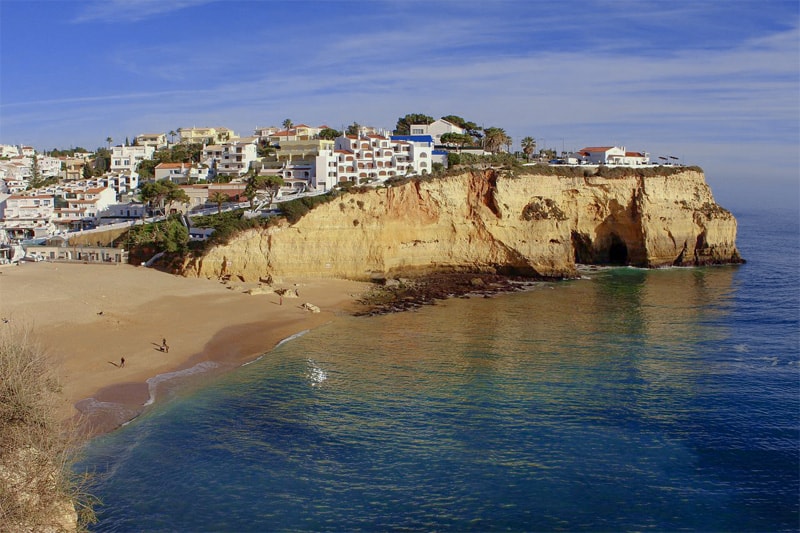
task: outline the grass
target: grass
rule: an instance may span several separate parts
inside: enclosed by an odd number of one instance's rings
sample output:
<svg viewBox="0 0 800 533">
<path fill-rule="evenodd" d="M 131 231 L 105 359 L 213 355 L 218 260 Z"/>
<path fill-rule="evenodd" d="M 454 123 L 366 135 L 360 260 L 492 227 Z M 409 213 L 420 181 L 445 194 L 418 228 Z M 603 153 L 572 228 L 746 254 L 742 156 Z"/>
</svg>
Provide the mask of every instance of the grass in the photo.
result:
<svg viewBox="0 0 800 533">
<path fill-rule="evenodd" d="M 61 387 L 51 362 L 42 350 L 32 340 L 28 331 L 1 324 L 0 337 L 0 532 L 84 530 L 87 525 L 95 521 L 93 507 L 96 502 L 86 491 L 86 477 L 72 472 L 81 438 L 76 425 L 66 424 L 58 419 L 58 406 L 61 399 Z"/>
</svg>

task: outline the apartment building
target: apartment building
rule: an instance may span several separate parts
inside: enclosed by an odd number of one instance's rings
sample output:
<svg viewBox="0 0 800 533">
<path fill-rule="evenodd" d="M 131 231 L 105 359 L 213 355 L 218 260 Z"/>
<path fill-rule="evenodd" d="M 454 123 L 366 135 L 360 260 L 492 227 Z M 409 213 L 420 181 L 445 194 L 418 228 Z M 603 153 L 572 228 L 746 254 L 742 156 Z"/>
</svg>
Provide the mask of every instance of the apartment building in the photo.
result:
<svg viewBox="0 0 800 533">
<path fill-rule="evenodd" d="M 116 195 L 113 189 L 106 187 L 97 187 L 85 189 L 74 189 L 66 192 L 64 196 L 67 206 L 54 209 L 54 217 L 53 222 L 57 229 L 65 231 L 90 228 L 98 224 L 101 212 L 116 202 Z"/>
<path fill-rule="evenodd" d="M 257 157 L 257 148 L 254 142 L 247 142 L 243 143 L 235 141 L 225 144 L 218 144 L 206 146 L 203 150 L 202 157 L 207 164 L 219 174 L 236 176 L 245 174 L 249 169 L 250 163 L 256 161 Z"/>
<path fill-rule="evenodd" d="M 51 195 L 15 195 L 6 196 L 5 201 L 0 201 L 0 225 L 11 239 L 28 239 L 48 236 L 52 234 L 55 228 L 53 224 L 55 204 L 55 198 Z"/>
<path fill-rule="evenodd" d="M 190 128 L 178 128 L 181 143 L 200 144 L 222 144 L 236 139 L 237 137 L 234 131 L 224 127 L 194 127 Z"/>
<path fill-rule="evenodd" d="M 116 146 L 111 149 L 111 162 L 110 171 L 136 171 L 140 162 L 146 159 L 152 159 L 155 152 L 155 147 L 151 146 Z"/>
</svg>

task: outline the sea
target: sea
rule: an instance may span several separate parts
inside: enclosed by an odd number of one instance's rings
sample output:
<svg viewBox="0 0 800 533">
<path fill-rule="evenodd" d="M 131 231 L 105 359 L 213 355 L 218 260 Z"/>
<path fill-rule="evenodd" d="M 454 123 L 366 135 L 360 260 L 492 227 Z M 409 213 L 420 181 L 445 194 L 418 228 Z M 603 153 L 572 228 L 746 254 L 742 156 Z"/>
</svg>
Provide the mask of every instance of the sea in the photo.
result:
<svg viewBox="0 0 800 533">
<path fill-rule="evenodd" d="M 235 371 L 202 382 L 178 375 L 161 383 L 157 402 L 143 415 L 113 433 L 92 440 L 76 469 L 92 473 L 91 492 L 101 500 L 92 532 L 445 531 L 800 531 L 800 230 L 797 210 L 747 208 L 734 212 L 739 222 L 738 246 L 746 265 L 648 270 L 624 267 L 582 270 L 581 279 L 537 283 L 523 291 L 489 297 L 455 298 L 413 311 L 373 317 L 342 317 L 328 325 L 295 336 Z"/>
</svg>

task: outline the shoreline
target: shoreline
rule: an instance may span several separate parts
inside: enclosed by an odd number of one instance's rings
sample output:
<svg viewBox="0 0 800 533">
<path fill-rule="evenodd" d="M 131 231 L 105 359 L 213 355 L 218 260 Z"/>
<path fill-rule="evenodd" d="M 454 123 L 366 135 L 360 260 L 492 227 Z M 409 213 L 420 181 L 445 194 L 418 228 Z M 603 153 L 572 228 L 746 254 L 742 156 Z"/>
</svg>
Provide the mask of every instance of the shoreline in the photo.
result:
<svg viewBox="0 0 800 533">
<path fill-rule="evenodd" d="M 355 314 L 362 306 L 357 302 L 369 284 L 341 279 L 287 279 L 273 285 L 274 289 L 288 289 L 283 297 L 273 292 L 249 294 L 244 291 L 265 286 L 183 277 L 132 265 L 115 266 L 40 262 L 0 269 L 0 327 L 10 328 L 39 345 L 59 368 L 64 400 L 57 416 L 63 421 L 78 420 L 87 436 L 92 437 L 115 430 L 162 400 L 159 389 L 172 379 L 208 379 L 252 362 L 294 335 L 334 321 L 338 316 Z M 307 302 L 322 309 L 315 314 L 301 306 Z M 159 348 L 163 338 L 171 348 L 166 353 Z"/>
</svg>

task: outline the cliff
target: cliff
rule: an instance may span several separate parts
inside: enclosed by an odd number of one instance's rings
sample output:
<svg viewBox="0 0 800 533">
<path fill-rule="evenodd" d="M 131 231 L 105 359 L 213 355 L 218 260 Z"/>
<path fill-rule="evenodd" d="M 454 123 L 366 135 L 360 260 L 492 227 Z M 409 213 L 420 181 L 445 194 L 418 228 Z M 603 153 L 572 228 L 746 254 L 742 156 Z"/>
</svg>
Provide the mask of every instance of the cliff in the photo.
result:
<svg viewBox="0 0 800 533">
<path fill-rule="evenodd" d="M 404 184 L 343 195 L 314 209 L 293 225 L 285 222 L 267 228 L 250 230 L 184 264 L 183 275 L 215 277 L 227 272 L 250 281 L 269 276 L 328 276 L 363 280 L 378 274 L 392 276 L 450 270 L 489 271 L 548 277 L 570 277 L 576 274 L 576 263 L 605 264 L 628 264 L 641 267 L 684 266 L 742 262 L 735 245 L 737 225 L 731 213 L 717 205 L 701 171 L 692 168 L 670 175 L 620 177 L 535 175 L 510 176 L 492 170 L 471 172 L 452 177 L 408 182 Z"/>
</svg>

